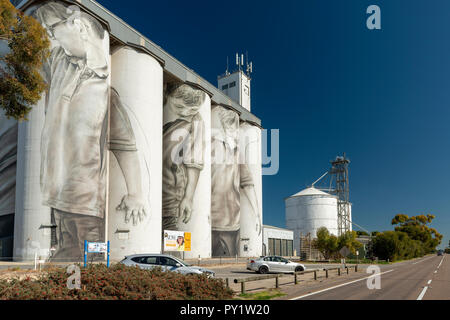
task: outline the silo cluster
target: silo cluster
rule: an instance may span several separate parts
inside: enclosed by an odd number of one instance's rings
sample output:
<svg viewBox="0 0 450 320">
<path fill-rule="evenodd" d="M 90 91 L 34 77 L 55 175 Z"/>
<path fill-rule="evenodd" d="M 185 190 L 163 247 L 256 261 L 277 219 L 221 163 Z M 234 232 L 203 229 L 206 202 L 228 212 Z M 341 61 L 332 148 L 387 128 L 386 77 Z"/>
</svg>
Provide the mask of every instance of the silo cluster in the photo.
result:
<svg viewBox="0 0 450 320">
<path fill-rule="evenodd" d="M 163 252 L 164 230 L 191 233 L 191 250 L 185 253 L 185 258 L 208 258 L 212 256 L 259 256 L 262 251 L 262 231 L 261 124 L 259 119 L 110 13 L 92 1 L 70 6 L 66 1 L 20 1 L 21 9 L 38 20 L 46 28 L 51 39 L 51 57 L 44 63 L 43 74 L 49 89 L 28 116 L 29 121 L 19 123 L 0 117 L 0 141 L 6 153 L 0 153 L 0 241 L 10 254 L 0 251 L 0 256 L 17 260 L 33 260 L 36 256 L 55 261 L 79 261 L 83 252 L 82 244 L 85 240 L 95 242 L 111 241 L 111 259 L 120 261 L 125 255 Z M 232 163 L 217 163 L 211 159 L 221 148 L 234 156 Z"/>
</svg>

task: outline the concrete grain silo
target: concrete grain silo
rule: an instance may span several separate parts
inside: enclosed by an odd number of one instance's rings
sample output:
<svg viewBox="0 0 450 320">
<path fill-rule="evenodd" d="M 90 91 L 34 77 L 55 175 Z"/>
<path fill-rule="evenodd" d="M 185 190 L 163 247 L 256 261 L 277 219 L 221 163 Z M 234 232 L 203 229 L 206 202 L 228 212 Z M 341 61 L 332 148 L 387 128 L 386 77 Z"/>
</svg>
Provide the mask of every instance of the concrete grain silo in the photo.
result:
<svg viewBox="0 0 450 320">
<path fill-rule="evenodd" d="M 285 200 L 286 208 L 286 228 L 294 231 L 294 248 L 298 254 L 300 251 L 300 235 L 306 236 L 310 234 L 311 238 L 315 238 L 318 229 L 325 226 L 331 234 L 338 235 L 337 214 L 337 198 L 334 196 L 319 190 L 313 187 L 304 190 L 290 197 Z"/>
</svg>

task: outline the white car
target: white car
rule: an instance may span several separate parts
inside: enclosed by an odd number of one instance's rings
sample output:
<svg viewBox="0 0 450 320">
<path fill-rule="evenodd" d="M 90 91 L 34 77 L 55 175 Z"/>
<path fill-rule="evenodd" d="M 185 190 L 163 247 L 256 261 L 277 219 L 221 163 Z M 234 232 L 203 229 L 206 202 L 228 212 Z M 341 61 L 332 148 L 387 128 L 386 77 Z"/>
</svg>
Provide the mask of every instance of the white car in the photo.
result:
<svg viewBox="0 0 450 320">
<path fill-rule="evenodd" d="M 247 266 L 247 270 L 254 271 L 261 274 L 272 273 L 291 273 L 305 271 L 306 267 L 302 264 L 296 263 L 288 260 L 282 257 L 276 256 L 269 256 L 265 257 L 262 257 L 258 259 L 254 260 L 250 260 Z"/>
<path fill-rule="evenodd" d="M 138 267 L 142 269 L 149 269 L 160 268 L 164 271 L 168 271 L 175 272 L 186 275 L 202 274 L 206 274 L 209 278 L 215 277 L 215 272 L 211 270 L 195 266 L 191 266 L 182 260 L 175 257 L 169 255 L 155 254 L 141 254 L 137 255 L 133 255 L 125 257 L 120 263 L 129 266 L 134 266 Z"/>
</svg>

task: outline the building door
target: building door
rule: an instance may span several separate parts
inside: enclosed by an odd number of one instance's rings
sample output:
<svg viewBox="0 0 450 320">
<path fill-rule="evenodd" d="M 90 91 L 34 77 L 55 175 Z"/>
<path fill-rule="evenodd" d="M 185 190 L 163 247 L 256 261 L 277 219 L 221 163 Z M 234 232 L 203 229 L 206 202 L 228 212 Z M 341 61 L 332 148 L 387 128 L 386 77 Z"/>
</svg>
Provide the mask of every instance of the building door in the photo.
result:
<svg viewBox="0 0 450 320">
<path fill-rule="evenodd" d="M 14 214 L 9 214 L 11 215 L 0 216 L 0 261 L 7 261 L 12 260 L 13 256 L 13 246 L 14 224 Z"/>
</svg>

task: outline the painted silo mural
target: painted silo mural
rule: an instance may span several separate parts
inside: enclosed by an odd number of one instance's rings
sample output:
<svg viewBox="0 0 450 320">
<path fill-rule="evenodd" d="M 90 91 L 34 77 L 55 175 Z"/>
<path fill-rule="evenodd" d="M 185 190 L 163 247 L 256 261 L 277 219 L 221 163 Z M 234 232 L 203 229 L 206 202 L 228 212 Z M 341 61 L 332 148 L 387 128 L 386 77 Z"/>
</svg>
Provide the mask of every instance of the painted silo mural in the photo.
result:
<svg viewBox="0 0 450 320">
<path fill-rule="evenodd" d="M 253 181 L 253 186 L 242 186 L 240 190 L 241 198 L 240 196 L 241 228 L 240 235 L 241 239 L 240 250 L 240 256 L 245 257 L 253 257 L 260 256 L 263 250 L 262 245 L 263 241 L 262 228 L 262 190 L 261 141 L 261 129 L 258 127 L 247 122 L 241 122 L 239 133 L 240 163 L 247 166 Z"/>
<path fill-rule="evenodd" d="M 0 118 L 0 138 L 3 148 L 0 153 L 0 239 L 2 248 L 9 246 L 8 253 L 0 252 L 0 257 L 13 256 L 15 260 L 31 261 L 37 257 L 51 261 L 82 261 L 84 253 L 84 241 L 97 242 L 111 241 L 111 259 L 120 260 L 126 255 L 161 252 L 164 230 L 190 233 L 190 249 L 183 254 L 187 258 L 260 254 L 261 216 L 261 168 L 249 162 L 239 160 L 240 152 L 260 154 L 260 139 L 242 147 L 239 142 L 241 133 L 247 130 L 246 124 L 240 126 L 240 116 L 235 109 L 215 104 L 214 97 L 224 98 L 204 89 L 211 88 L 187 69 L 188 74 L 172 74 L 165 69 L 173 64 L 172 57 L 155 54 L 142 35 L 123 41 L 95 17 L 102 16 L 101 10 L 92 16 L 85 7 L 54 0 L 31 3 L 24 12 L 34 17 L 46 28 L 51 42 L 51 55 L 44 64 L 42 72 L 48 88 L 40 102 L 33 107 L 26 122 L 19 123 Z M 252 247 L 248 252 L 242 245 Z M 15 252 L 10 253 L 12 244 Z"/>
<path fill-rule="evenodd" d="M 96 241 L 104 241 L 106 182 L 106 121 L 109 97 L 109 37 L 107 32 L 99 22 L 87 14 L 71 9 L 59 2 L 50 1 L 36 8 L 32 15 L 47 29 L 51 42 L 51 55 L 44 65 L 43 73 L 48 86 L 45 101 L 45 106 L 40 145 L 40 187 L 42 204 L 50 209 L 51 223 L 54 226 L 51 245 L 53 249 L 52 260 L 79 259 L 83 256 L 83 240 Z M 42 223 L 47 219 L 42 216 Z"/>
<path fill-rule="evenodd" d="M 211 122 L 212 130 L 212 155 L 211 202 L 212 236 L 212 252 L 213 256 L 227 256 L 231 257 L 239 255 L 241 222 L 241 193 L 245 195 L 254 211 L 255 217 L 258 213 L 258 205 L 255 190 L 255 184 L 248 165 L 239 161 L 239 115 L 234 111 L 220 105 L 215 105 L 212 110 Z M 259 228 L 258 233 L 260 233 L 261 226 L 256 218 L 254 221 L 255 228 Z"/>
<path fill-rule="evenodd" d="M 179 82 L 168 82 L 165 86 L 164 100 L 163 151 L 162 231 L 180 231 L 192 233 L 192 251 L 187 254 L 191 256 L 210 256 L 210 212 L 209 208 L 210 180 L 210 163 L 209 159 L 210 145 L 206 138 L 210 136 L 210 127 L 209 122 L 211 101 L 208 95 L 202 90 L 191 85 Z"/>
<path fill-rule="evenodd" d="M 109 164 L 108 199 L 109 207 L 107 220 L 108 224 L 108 239 L 114 249 L 111 253 L 111 259 L 121 259 L 126 255 L 153 252 L 159 252 L 161 245 L 160 233 L 161 223 L 161 201 L 162 159 L 159 151 L 162 147 L 163 70 L 159 62 L 148 54 L 130 47 L 122 46 L 113 50 L 111 57 L 112 72 L 111 81 L 111 92 L 109 126 Z"/>
</svg>

